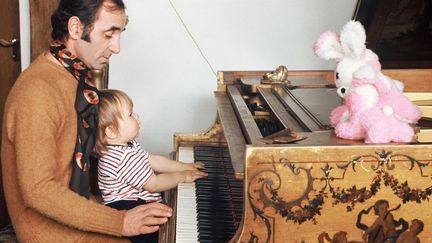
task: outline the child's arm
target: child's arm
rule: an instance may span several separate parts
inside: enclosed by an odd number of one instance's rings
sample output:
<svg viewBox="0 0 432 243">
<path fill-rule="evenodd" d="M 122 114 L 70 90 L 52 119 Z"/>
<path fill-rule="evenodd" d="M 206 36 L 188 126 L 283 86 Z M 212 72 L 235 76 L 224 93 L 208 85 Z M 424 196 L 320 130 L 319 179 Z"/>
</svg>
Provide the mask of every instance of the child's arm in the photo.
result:
<svg viewBox="0 0 432 243">
<path fill-rule="evenodd" d="M 204 164 L 200 162 L 192 163 L 185 163 L 169 159 L 166 157 L 158 155 L 151 155 L 150 153 L 149 157 L 149 161 L 152 168 L 155 172 L 161 173 L 180 172 L 178 171 L 193 170 L 202 169 L 204 168 Z"/>
<path fill-rule="evenodd" d="M 176 187 L 180 183 L 186 183 L 195 181 L 197 179 L 202 178 L 208 175 L 207 173 L 196 170 L 191 170 L 189 171 L 185 171 L 169 173 L 155 174 L 151 177 L 147 183 L 143 186 L 145 190 L 152 192 L 160 192 L 168 190 Z"/>
</svg>

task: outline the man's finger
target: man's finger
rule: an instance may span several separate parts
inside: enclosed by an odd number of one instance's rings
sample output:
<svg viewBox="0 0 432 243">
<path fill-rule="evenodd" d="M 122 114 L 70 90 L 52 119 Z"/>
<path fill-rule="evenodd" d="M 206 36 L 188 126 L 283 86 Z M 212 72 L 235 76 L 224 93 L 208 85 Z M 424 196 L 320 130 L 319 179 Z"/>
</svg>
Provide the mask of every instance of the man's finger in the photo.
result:
<svg viewBox="0 0 432 243">
<path fill-rule="evenodd" d="M 165 223 L 169 220 L 168 219 L 167 217 L 160 217 L 148 216 L 142 219 L 144 220 L 141 221 L 143 225 L 148 226 L 160 225 Z"/>
<path fill-rule="evenodd" d="M 164 204 L 156 202 L 152 202 L 154 203 L 145 204 L 148 206 L 152 208 L 158 208 L 164 210 L 170 211 L 171 213 L 172 209 L 170 207 Z"/>
<path fill-rule="evenodd" d="M 172 216 L 172 212 L 169 212 L 169 211 L 157 208 L 148 208 L 142 215 L 143 219 L 141 220 L 145 220 L 149 219 L 153 220 L 153 218 L 162 219 L 164 219 L 164 222 L 161 223 L 163 223 L 167 221 L 167 218 Z M 153 224 L 155 223 L 148 223 L 146 222 L 147 225 Z"/>
<path fill-rule="evenodd" d="M 155 232 L 159 230 L 159 226 L 155 225 L 156 226 L 145 226 L 145 225 L 140 228 L 140 233 L 143 234 L 147 234 Z"/>
<path fill-rule="evenodd" d="M 172 212 L 172 209 L 168 206 L 161 203 L 153 202 L 155 203 L 151 203 L 143 205 L 138 206 L 134 208 L 136 210 L 142 213 L 144 213 L 149 210 L 153 212 L 152 210 L 154 209 L 158 210 L 159 213 L 160 211 L 160 215 L 155 215 L 157 216 L 166 217 L 170 217 Z"/>
</svg>

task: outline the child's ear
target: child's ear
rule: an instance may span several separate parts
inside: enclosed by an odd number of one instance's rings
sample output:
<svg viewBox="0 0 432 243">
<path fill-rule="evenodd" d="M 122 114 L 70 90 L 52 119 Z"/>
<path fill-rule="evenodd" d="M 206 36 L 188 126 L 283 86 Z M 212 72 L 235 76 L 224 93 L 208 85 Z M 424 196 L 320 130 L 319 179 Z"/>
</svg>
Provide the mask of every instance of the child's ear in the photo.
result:
<svg viewBox="0 0 432 243">
<path fill-rule="evenodd" d="M 112 139 L 116 138 L 117 134 L 117 130 L 112 126 L 109 126 L 105 128 L 105 136 L 110 139 Z"/>
</svg>

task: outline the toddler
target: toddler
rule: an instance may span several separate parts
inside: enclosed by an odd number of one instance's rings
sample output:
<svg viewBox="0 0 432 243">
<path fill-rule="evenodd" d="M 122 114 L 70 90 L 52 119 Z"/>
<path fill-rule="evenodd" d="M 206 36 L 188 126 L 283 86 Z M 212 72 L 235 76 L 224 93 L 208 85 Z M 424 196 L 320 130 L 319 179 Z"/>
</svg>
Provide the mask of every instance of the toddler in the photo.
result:
<svg viewBox="0 0 432 243">
<path fill-rule="evenodd" d="M 140 126 L 139 117 L 133 110 L 133 103 L 129 96 L 120 90 L 106 89 L 100 91 L 98 129 L 95 151 L 100 155 L 98 166 L 98 183 L 102 196 L 104 204 L 110 207 L 122 210 L 130 209 L 140 205 L 156 201 L 161 201 L 161 192 L 174 188 L 181 182 L 191 182 L 208 175 L 200 170 L 204 167 L 204 163 L 184 163 L 168 159 L 163 156 L 153 155 L 142 149 L 139 143 L 135 140 L 139 134 Z M 158 231 L 152 234 L 130 237 L 131 242 L 157 242 Z"/>
</svg>

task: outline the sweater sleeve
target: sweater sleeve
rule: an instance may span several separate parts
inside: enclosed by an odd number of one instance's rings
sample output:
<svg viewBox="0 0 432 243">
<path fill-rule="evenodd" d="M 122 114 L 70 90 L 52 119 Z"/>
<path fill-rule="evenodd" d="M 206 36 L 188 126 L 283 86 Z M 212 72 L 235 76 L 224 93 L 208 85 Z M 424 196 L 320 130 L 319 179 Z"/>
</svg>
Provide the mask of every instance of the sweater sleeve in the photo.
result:
<svg viewBox="0 0 432 243">
<path fill-rule="evenodd" d="M 63 107 L 68 102 L 53 100 L 65 98 L 49 84 L 41 80 L 32 80 L 32 88 L 22 88 L 14 94 L 5 120 L 7 137 L 14 146 L 15 151 L 18 183 L 22 197 L 26 205 L 45 216 L 63 224 L 85 231 L 121 236 L 125 211 L 119 211 L 102 205 L 80 196 L 69 189 L 68 184 L 65 180 L 68 166 L 63 166 L 64 171 L 60 171 L 60 163 L 66 163 L 66 159 L 60 161 L 59 151 L 62 151 L 57 141 L 64 138 L 59 137 L 64 127 L 64 119 L 68 119 Z"/>
</svg>

